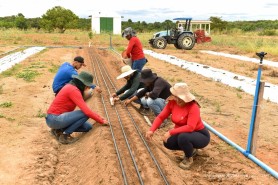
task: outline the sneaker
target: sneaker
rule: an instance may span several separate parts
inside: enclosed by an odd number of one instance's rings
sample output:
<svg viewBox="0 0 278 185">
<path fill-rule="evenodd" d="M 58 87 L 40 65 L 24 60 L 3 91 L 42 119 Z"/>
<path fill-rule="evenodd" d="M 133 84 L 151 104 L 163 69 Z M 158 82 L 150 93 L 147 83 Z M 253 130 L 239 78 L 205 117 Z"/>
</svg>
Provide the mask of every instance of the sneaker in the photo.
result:
<svg viewBox="0 0 278 185">
<path fill-rule="evenodd" d="M 192 157 L 196 156 L 198 154 L 198 150 L 194 148 L 193 147 Z"/>
<path fill-rule="evenodd" d="M 60 136 L 62 133 L 63 132 L 59 129 L 52 129 L 49 131 L 51 135 L 52 135 L 58 140 Z"/>
<path fill-rule="evenodd" d="M 62 134 L 59 136 L 59 140 L 58 141 L 63 144 L 69 144 L 73 143 L 79 139 L 77 138 L 72 137 L 70 134 Z"/>
<path fill-rule="evenodd" d="M 151 111 L 150 112 L 150 108 L 145 108 L 141 105 L 139 109 L 139 113 L 143 115 L 150 115 Z"/>
<path fill-rule="evenodd" d="M 196 149 L 196 154 L 195 155 L 204 157 L 208 157 L 209 156 L 204 150 L 200 149 Z M 193 152 L 194 152 L 194 151 L 193 150 Z"/>
<path fill-rule="evenodd" d="M 193 157 L 188 157 L 190 158 L 185 157 L 179 164 L 179 167 L 185 170 L 190 169 L 191 165 L 192 167 L 193 161 Z"/>
</svg>

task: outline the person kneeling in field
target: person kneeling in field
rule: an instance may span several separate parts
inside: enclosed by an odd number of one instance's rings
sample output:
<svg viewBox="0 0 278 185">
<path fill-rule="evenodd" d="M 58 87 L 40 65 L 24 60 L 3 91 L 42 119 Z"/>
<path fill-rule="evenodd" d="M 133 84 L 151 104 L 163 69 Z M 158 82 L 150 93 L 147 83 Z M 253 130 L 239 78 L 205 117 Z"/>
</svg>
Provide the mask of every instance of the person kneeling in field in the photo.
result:
<svg viewBox="0 0 278 185">
<path fill-rule="evenodd" d="M 55 97 L 57 95 L 62 88 L 64 86 L 72 80 L 72 75 L 78 75 L 78 72 L 77 72 L 83 65 L 85 68 L 84 58 L 80 56 L 76 56 L 72 62 L 73 63 L 65 62 L 59 67 L 59 68 L 54 78 L 52 85 L 53 92 L 55 93 Z M 100 87 L 93 84 L 92 84 L 91 88 L 95 90 L 99 93 L 103 92 L 102 91 Z"/>
<path fill-rule="evenodd" d="M 153 123 L 151 128 L 146 133 L 146 137 L 149 141 L 158 127 L 162 124 L 163 120 L 167 119 L 171 115 L 172 122 L 176 125 L 174 128 L 166 132 L 164 136 L 163 141 L 165 147 L 171 150 L 182 150 L 185 155 L 183 161 L 179 163 L 180 168 L 185 169 L 189 169 L 193 163 L 193 156 L 197 154 L 197 150 L 205 147 L 209 144 L 210 140 L 210 135 L 208 131 L 205 127 L 201 119 L 200 114 L 200 107 L 194 96 L 189 91 L 188 87 L 186 83 L 176 83 L 170 90 L 172 95 L 168 98 L 168 102 L 163 110 L 156 118 Z"/>
<path fill-rule="evenodd" d="M 53 101 L 47 111 L 46 121 L 47 125 L 51 128 L 51 132 L 56 138 L 59 142 L 63 144 L 67 144 L 75 142 L 78 139 L 71 136 L 72 132 L 87 132 L 92 129 L 92 125 L 88 121 L 89 117 L 101 124 L 108 124 L 107 120 L 91 110 L 86 103 L 84 99 L 89 96 L 93 80 L 93 77 L 90 73 L 82 71 L 79 75 L 73 75 L 73 79 L 67 84 L 62 88 Z M 74 110 L 77 106 L 81 110 Z"/>
<path fill-rule="evenodd" d="M 126 81 L 126 84 L 117 91 L 116 92 L 112 94 L 113 100 L 113 102 L 120 101 L 121 101 L 132 98 L 138 91 L 144 88 L 144 84 L 141 82 L 140 81 L 140 72 L 136 71 L 138 70 L 134 70 L 128 65 L 126 65 L 121 68 L 121 70 L 122 74 L 117 77 L 117 79 L 122 79 L 123 77 Z M 134 102 L 141 104 L 140 100 Z"/>
<path fill-rule="evenodd" d="M 140 99 L 142 105 L 140 108 L 140 113 L 144 115 L 145 114 L 147 113 L 147 110 L 151 109 L 155 116 L 159 115 L 161 111 L 162 111 L 166 104 L 166 100 L 171 94 L 170 89 L 171 85 L 164 79 L 161 77 L 157 76 L 157 74 L 153 73 L 151 69 L 143 69 L 141 73 L 141 77 L 140 81 L 145 84 L 145 88 L 137 93 L 137 94 L 130 99 L 129 99 L 124 102 L 126 106 L 132 102 L 132 101 L 136 101 Z M 162 127 L 167 125 L 167 121 L 166 119 Z"/>
</svg>

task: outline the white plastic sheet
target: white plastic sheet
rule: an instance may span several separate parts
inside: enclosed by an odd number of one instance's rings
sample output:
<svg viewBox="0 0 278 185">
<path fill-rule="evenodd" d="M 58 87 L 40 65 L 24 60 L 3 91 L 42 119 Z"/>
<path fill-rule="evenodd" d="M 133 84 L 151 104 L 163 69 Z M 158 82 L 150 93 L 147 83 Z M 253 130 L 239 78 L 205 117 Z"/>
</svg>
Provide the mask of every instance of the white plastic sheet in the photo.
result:
<svg viewBox="0 0 278 185">
<path fill-rule="evenodd" d="M 16 64 L 19 63 L 24 60 L 30 56 L 43 50 L 46 47 L 33 47 L 26 49 L 22 51 L 13 53 L 13 54 L 8 55 L 2 58 L 0 58 L 0 73 L 10 68 Z"/>
<path fill-rule="evenodd" d="M 173 56 L 164 54 L 156 53 L 150 50 L 144 50 L 144 53 L 149 55 L 153 57 L 178 66 L 182 68 L 204 76 L 208 78 L 212 79 L 218 82 L 228 85 L 232 87 L 238 88 L 254 96 L 255 92 L 256 84 L 257 79 L 254 79 L 236 74 L 231 72 L 205 65 L 180 59 Z M 278 103 L 278 86 L 270 83 L 267 83 L 266 81 L 265 85 L 263 98 L 272 102 Z"/>
</svg>

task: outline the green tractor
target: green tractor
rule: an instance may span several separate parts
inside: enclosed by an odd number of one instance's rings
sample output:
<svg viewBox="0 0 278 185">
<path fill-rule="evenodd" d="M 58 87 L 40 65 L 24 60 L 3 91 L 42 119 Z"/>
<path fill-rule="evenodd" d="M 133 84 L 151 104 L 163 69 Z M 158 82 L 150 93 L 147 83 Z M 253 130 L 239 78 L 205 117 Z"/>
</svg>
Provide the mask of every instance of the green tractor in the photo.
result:
<svg viewBox="0 0 278 185">
<path fill-rule="evenodd" d="M 155 33 L 153 36 L 153 38 L 149 40 L 150 45 L 154 48 L 158 49 L 162 49 L 166 48 L 167 44 L 174 44 L 174 45 L 177 49 L 181 49 L 190 50 L 194 47 L 195 43 L 210 42 L 212 38 L 208 37 L 208 33 L 210 32 L 210 21 L 195 21 L 194 26 L 198 25 L 194 29 L 191 23 L 192 23 L 192 18 L 175 18 L 177 27 L 173 29 L 169 29 Z M 195 29 L 195 31 L 194 32 L 191 30 Z M 208 27 L 206 26 L 209 25 Z"/>
</svg>

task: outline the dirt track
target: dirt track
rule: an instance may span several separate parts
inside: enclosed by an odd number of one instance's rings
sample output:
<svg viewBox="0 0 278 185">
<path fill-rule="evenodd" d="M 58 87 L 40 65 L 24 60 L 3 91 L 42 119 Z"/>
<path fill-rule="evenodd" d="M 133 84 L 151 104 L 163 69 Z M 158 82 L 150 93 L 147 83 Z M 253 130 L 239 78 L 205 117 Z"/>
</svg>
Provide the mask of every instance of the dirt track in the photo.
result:
<svg viewBox="0 0 278 185">
<path fill-rule="evenodd" d="M 54 97 L 51 91 L 51 86 L 54 75 L 47 70 L 54 64 L 59 65 L 65 61 L 71 61 L 74 56 L 81 55 L 88 59 L 86 49 L 54 48 L 45 51 L 26 60 L 21 64 L 28 69 L 32 63 L 40 62 L 45 66 L 37 69 L 41 74 L 34 82 L 28 82 L 12 77 L 1 78 L 0 83 L 3 89 L 0 99 L 0 103 L 8 101 L 13 102 L 13 106 L 9 108 L 0 108 L 1 114 L 6 117 L 0 118 L 1 139 L 0 144 L 0 184 L 123 184 L 118 172 L 119 168 L 115 155 L 110 133 L 108 128 L 95 123 L 92 131 L 83 135 L 76 135 L 81 138 L 77 143 L 70 145 L 62 145 L 57 143 L 55 139 L 50 136 L 48 129 L 43 118 L 37 114 L 46 110 Z M 154 141 L 149 144 L 158 159 L 161 166 L 165 171 L 170 184 L 278 184 L 275 179 L 247 158 L 212 134 L 212 140 L 210 144 L 205 150 L 206 156 L 197 156 L 193 168 L 189 171 L 182 170 L 177 165 L 181 153 L 169 151 L 163 147 L 161 138 L 172 125 L 155 132 Z M 146 66 L 173 84 L 178 81 L 183 81 L 187 82 L 201 104 L 202 118 L 220 132 L 241 146 L 245 148 L 248 134 L 253 100 L 252 96 L 234 89 L 150 57 L 148 58 L 150 62 Z M 261 121 L 258 145 L 257 157 L 275 170 L 278 170 L 277 162 L 278 150 L 277 129 L 277 117 L 278 105 L 264 100 L 263 116 Z M 250 71 L 253 65 L 236 60 L 245 68 L 239 71 L 232 65 L 235 61 L 234 59 L 225 59 L 198 53 L 198 47 L 191 51 L 175 50 L 171 48 L 159 52 L 168 53 L 184 59 L 199 62 L 206 61 L 208 65 L 226 68 L 241 73 L 249 72 L 252 77 L 256 76 L 256 70 Z M 97 50 L 101 58 L 114 77 L 120 74 L 119 70 L 121 65 L 119 59 L 106 50 Z M 93 110 L 101 113 L 101 106 L 96 103 L 101 96 L 96 94 L 90 103 Z M 144 132 L 149 128 L 140 115 L 136 115 L 140 121 L 140 129 Z M 124 84 L 123 80 L 116 81 L 118 87 Z M 276 76 L 270 80 L 278 85 Z"/>
</svg>

